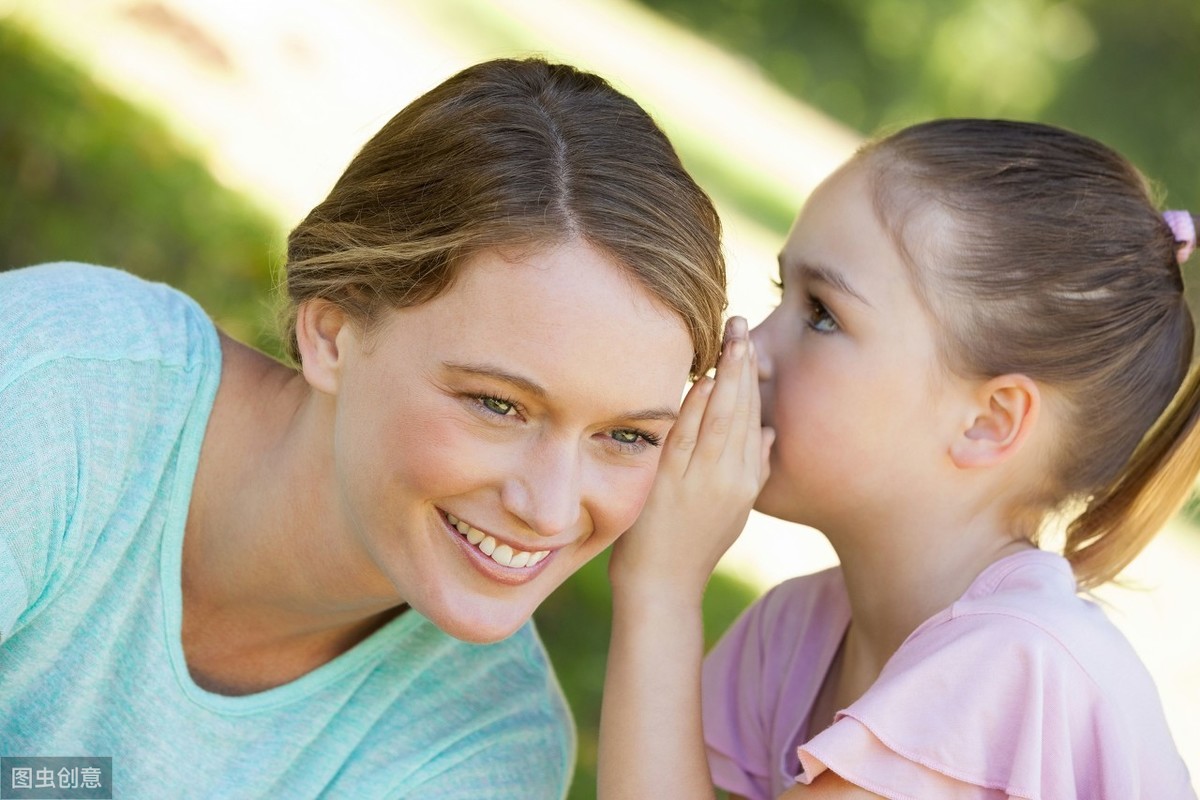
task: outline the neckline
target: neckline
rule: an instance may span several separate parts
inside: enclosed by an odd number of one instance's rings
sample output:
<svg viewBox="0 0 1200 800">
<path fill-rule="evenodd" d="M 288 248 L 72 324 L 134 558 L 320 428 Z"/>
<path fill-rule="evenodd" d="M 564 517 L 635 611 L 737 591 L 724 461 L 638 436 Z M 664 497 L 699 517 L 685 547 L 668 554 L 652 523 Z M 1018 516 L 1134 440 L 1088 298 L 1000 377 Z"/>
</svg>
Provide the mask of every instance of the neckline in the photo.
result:
<svg viewBox="0 0 1200 800">
<path fill-rule="evenodd" d="M 837 576 L 836 591 L 822 599 L 831 610 L 837 635 L 828 637 L 823 643 L 823 650 L 817 664 L 820 680 L 814 682 L 807 701 L 808 711 L 793 727 L 790 740 L 794 744 L 783 752 L 779 767 L 785 779 L 785 786 L 795 778 L 799 765 L 796 748 L 804 745 L 821 731 L 813 732 L 811 723 L 816 701 L 833 662 L 842 646 L 851 620 L 849 601 L 840 566 L 831 569 Z M 1060 554 L 1034 547 L 1005 556 L 991 563 L 982 570 L 955 601 L 933 614 L 910 633 L 900 649 L 916 634 L 953 611 L 958 602 L 992 594 L 1008 576 L 1018 569 L 1037 564 L 1053 569 L 1074 585 L 1074 577 L 1069 563 Z M 793 771 L 792 759 L 797 762 Z"/>
<path fill-rule="evenodd" d="M 302 700 L 375 659 L 389 645 L 421 623 L 422 618 L 410 609 L 390 620 L 349 650 L 293 681 L 259 692 L 243 695 L 223 695 L 203 688 L 194 681 L 188 668 L 182 644 L 182 554 L 186 523 L 203 441 L 221 381 L 223 358 L 218 332 L 206 314 L 199 312 L 203 319 L 203 338 L 196 357 L 200 372 L 197 388 L 186 416 L 178 447 L 174 477 L 169 496 L 169 507 L 161 541 L 160 578 L 163 619 L 162 635 L 171 669 L 181 692 L 196 705 L 224 714 L 249 714 L 272 709 Z"/>
</svg>

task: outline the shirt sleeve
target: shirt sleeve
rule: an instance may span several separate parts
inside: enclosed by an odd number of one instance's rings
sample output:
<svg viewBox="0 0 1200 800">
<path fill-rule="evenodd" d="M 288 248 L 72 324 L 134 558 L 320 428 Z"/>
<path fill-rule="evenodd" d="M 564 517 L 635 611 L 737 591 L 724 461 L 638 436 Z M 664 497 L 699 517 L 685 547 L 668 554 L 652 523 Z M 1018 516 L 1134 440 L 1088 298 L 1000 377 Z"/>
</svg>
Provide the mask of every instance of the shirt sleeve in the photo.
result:
<svg viewBox="0 0 1200 800">
<path fill-rule="evenodd" d="M 726 632 L 706 657 L 702 677 L 703 726 L 713 784 L 724 790 L 751 800 L 769 800 L 771 793 L 771 771 L 769 724 L 761 712 L 761 694 L 764 684 L 765 651 L 764 633 L 766 606 L 765 598 L 747 609 Z"/>
<path fill-rule="evenodd" d="M 1131 738 L 1140 735 L 1120 723 L 1102 692 L 1068 649 L 1034 623 L 1001 614 L 979 614 L 947 620 L 921 631 L 898 651 L 869 692 L 838 714 L 834 724 L 800 746 L 801 783 L 809 783 L 828 768 L 854 784 L 887 798 L 1064 798 L 1148 796 L 1139 789 L 1137 748 Z"/>
<path fill-rule="evenodd" d="M 4 385 L 0 384 L 0 496 L 0 644 L 18 630 L 22 618 L 44 593 L 64 555 L 79 493 L 80 447 L 85 438 L 79 432 L 78 398 L 53 379 L 53 368 L 47 365 L 30 371 Z"/>
</svg>

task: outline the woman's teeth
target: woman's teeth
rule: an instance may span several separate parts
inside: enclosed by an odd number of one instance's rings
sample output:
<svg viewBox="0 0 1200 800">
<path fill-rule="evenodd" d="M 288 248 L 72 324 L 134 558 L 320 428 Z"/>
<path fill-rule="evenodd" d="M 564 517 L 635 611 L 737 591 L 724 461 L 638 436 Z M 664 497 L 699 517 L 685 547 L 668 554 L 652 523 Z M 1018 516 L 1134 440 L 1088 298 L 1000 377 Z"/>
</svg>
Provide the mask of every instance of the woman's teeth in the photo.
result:
<svg viewBox="0 0 1200 800">
<path fill-rule="evenodd" d="M 482 532 L 450 514 L 446 513 L 447 520 L 468 542 L 500 565 L 514 568 L 531 567 L 539 563 L 550 553 L 547 549 L 533 552 L 516 550 L 506 544 L 498 544 L 495 538 Z"/>
</svg>

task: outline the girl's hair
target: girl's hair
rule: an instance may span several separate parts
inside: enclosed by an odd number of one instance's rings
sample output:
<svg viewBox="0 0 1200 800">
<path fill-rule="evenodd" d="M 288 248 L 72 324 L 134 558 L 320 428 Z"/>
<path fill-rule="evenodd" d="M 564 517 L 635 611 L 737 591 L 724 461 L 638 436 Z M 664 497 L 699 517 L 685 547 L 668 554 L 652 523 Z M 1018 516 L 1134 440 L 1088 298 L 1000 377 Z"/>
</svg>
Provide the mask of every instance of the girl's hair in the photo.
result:
<svg viewBox="0 0 1200 800">
<path fill-rule="evenodd" d="M 390 120 L 359 152 L 328 195 L 288 237 L 283 320 L 289 356 L 299 362 L 295 328 L 297 306 L 316 297 L 335 302 L 368 331 L 386 310 L 425 303 L 449 288 L 462 262 L 485 249 L 536 248 L 581 239 L 610 257 L 687 325 L 694 347 L 693 375 L 703 373 L 716 361 L 725 299 L 725 274 L 718 217 L 708 197 L 684 170 L 671 144 L 645 111 L 598 76 L 564 65 L 532 59 L 490 61 L 467 68 L 411 103 Z"/>
<path fill-rule="evenodd" d="M 1082 500 L 1083 510 L 1067 527 L 1065 552 L 1083 589 L 1109 581 L 1132 560 L 1185 500 L 1200 468 L 1200 434 L 1196 434 L 1200 385 L 1192 364 L 1193 319 L 1186 302 L 1175 238 L 1151 197 L 1147 182 L 1125 158 L 1092 139 L 1048 125 L 990 120 L 951 119 L 915 125 L 867 146 L 860 156 L 870 166 L 877 210 L 914 272 L 919 293 L 941 324 L 946 365 L 959 374 L 984 377 L 1020 372 L 1050 388 L 1066 410 L 1064 427 L 1042 491 L 1030 500 L 1034 510 L 1045 514 Z"/>
</svg>

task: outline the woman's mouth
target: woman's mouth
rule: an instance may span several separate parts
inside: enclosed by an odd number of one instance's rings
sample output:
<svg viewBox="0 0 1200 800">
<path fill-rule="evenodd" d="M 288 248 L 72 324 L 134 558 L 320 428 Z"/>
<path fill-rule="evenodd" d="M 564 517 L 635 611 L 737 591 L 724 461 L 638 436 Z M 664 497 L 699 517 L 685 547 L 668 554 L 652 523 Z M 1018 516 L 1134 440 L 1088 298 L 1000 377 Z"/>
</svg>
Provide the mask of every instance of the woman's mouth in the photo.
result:
<svg viewBox="0 0 1200 800">
<path fill-rule="evenodd" d="M 533 568 L 549 555 L 549 550 L 528 551 L 516 549 L 509 545 L 500 543 L 492 536 L 475 528 L 468 523 L 447 512 L 443 512 L 450 525 L 470 545 L 500 566 L 512 568 Z"/>
</svg>

